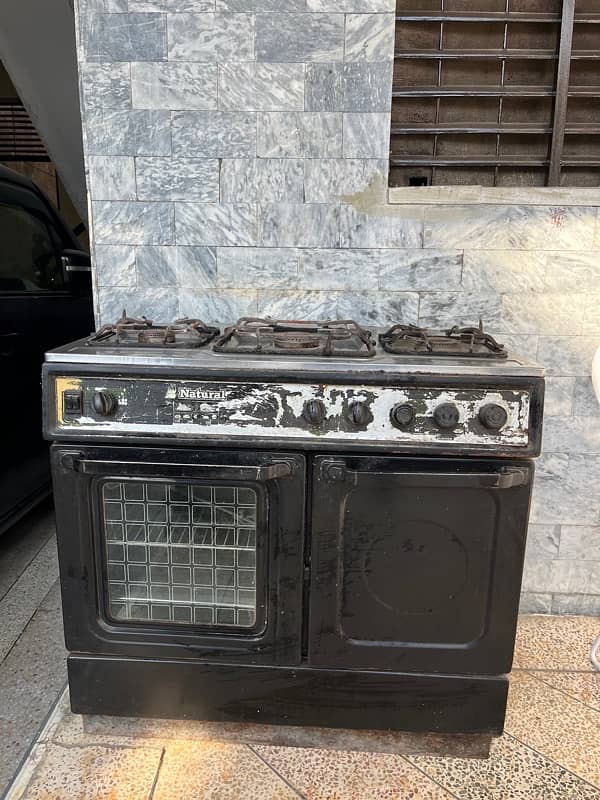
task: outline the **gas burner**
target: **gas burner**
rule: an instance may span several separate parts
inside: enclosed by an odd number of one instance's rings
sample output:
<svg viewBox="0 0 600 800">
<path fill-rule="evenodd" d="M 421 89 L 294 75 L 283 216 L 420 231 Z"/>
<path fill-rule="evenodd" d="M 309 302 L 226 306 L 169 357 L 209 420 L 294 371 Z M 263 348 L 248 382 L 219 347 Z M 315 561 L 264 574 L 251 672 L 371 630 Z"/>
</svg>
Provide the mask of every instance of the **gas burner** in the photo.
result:
<svg viewBox="0 0 600 800">
<path fill-rule="evenodd" d="M 372 358 L 376 352 L 376 344 L 372 333 L 351 320 L 309 321 L 278 320 L 243 317 L 234 325 L 225 329 L 224 335 L 214 343 L 213 349 L 217 352 L 234 354 L 238 353 L 269 355 L 302 355 L 323 357 L 332 356 L 350 358 Z"/>
<path fill-rule="evenodd" d="M 169 324 L 157 324 L 143 316 L 141 319 L 128 317 L 124 310 L 121 318 L 114 324 L 105 325 L 86 340 L 88 345 L 105 345 L 125 347 L 139 347 L 196 348 L 204 346 L 214 339 L 220 332 L 218 328 L 209 326 L 199 319 L 183 318 Z"/>
<path fill-rule="evenodd" d="M 413 325 L 407 325 L 397 324 L 379 336 L 379 340 L 385 351 L 396 355 L 424 355 L 440 357 L 455 357 L 501 359 L 507 358 L 507 352 L 504 345 L 499 343 L 490 335 L 484 332 L 481 320 L 478 327 L 465 327 L 455 326 L 444 331 L 433 331 Z"/>
</svg>

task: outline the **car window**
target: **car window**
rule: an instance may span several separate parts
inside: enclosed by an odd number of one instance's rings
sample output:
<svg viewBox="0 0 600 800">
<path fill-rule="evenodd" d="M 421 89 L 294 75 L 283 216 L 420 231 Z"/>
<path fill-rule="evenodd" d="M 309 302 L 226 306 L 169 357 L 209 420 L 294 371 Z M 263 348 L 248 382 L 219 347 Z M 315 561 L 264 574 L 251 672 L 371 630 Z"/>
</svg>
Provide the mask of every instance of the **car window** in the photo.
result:
<svg viewBox="0 0 600 800">
<path fill-rule="evenodd" d="M 64 282 L 61 258 L 61 242 L 48 217 L 38 209 L 0 200 L 0 241 L 2 245 L 0 251 L 0 291 L 13 291 L 34 292 L 64 289 Z"/>
</svg>

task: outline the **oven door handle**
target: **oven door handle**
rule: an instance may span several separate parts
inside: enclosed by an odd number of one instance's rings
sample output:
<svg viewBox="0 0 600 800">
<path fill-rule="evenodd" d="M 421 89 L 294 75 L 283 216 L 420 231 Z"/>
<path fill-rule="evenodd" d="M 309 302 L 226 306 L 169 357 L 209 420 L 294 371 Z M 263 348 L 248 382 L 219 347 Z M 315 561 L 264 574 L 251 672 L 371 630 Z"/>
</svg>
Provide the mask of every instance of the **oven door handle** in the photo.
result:
<svg viewBox="0 0 600 800">
<path fill-rule="evenodd" d="M 150 462 L 139 462 L 88 460 L 71 455 L 66 453 L 61 460 L 62 465 L 67 468 L 86 475 L 109 475 L 117 470 L 119 475 L 138 477 L 146 476 L 159 477 L 184 477 L 181 471 L 191 469 L 194 477 L 202 477 L 214 480 L 233 480 L 252 481 L 262 483 L 291 476 L 294 470 L 293 464 L 289 461 L 283 459 L 264 466 L 190 464 Z"/>
<path fill-rule="evenodd" d="M 322 471 L 323 477 L 329 482 L 340 482 L 351 480 L 356 483 L 361 476 L 379 476 L 389 478 L 395 475 L 399 478 L 403 487 L 428 488 L 473 488 L 502 490 L 527 485 L 531 482 L 531 469 L 525 468 L 513 467 L 490 473 L 414 472 L 358 472 L 350 470 L 343 461 L 332 460 L 323 462 Z"/>
</svg>

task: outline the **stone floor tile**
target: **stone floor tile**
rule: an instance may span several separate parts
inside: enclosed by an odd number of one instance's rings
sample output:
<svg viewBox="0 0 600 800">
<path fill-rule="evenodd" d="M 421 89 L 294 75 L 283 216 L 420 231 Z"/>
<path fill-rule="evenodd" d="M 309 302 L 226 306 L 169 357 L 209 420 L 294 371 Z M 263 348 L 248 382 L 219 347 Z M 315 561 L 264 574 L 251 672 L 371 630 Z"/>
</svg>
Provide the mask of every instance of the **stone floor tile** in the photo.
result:
<svg viewBox="0 0 600 800">
<path fill-rule="evenodd" d="M 600 711 L 600 673 L 542 671 L 536 672 L 535 677 L 595 710 Z"/>
<path fill-rule="evenodd" d="M 596 617 L 568 616 L 564 617 L 537 615 L 523 615 L 519 620 L 513 669 L 574 671 L 578 670 L 590 672 L 593 668 L 589 659 L 589 654 L 592 643 L 600 631 L 600 619 Z"/>
<path fill-rule="evenodd" d="M 121 800 L 147 800 L 156 777 L 162 754 L 161 750 L 150 750 L 106 747 L 102 746 L 66 747 L 49 743 L 45 745 L 45 753 L 32 778 L 23 796 L 23 800 Z"/>
<path fill-rule="evenodd" d="M 506 734 L 492 744 L 490 760 L 472 760 L 417 756 L 408 757 L 411 762 L 449 790 L 456 797 L 465 800 L 600 800 L 600 790 Z"/>
<path fill-rule="evenodd" d="M 172 742 L 167 745 L 156 785 L 152 796 L 153 800 L 239 800 L 298 800 L 299 795 L 282 780 L 247 746 L 212 742 Z"/>
<path fill-rule="evenodd" d="M 7 531 L 0 536 L 0 599 L 4 596 L 54 533 L 55 528 L 54 515 L 51 501 L 47 500 Z"/>
<path fill-rule="evenodd" d="M 505 729 L 507 733 L 596 786 L 600 788 L 600 712 L 588 707 L 538 679 L 535 673 L 519 672 L 512 675 Z"/>
<path fill-rule="evenodd" d="M 404 757 L 388 754 L 325 751 L 316 749 L 286 748 L 255 745 L 254 750 L 307 800 L 448 800 L 452 795 L 411 765 Z"/>
</svg>

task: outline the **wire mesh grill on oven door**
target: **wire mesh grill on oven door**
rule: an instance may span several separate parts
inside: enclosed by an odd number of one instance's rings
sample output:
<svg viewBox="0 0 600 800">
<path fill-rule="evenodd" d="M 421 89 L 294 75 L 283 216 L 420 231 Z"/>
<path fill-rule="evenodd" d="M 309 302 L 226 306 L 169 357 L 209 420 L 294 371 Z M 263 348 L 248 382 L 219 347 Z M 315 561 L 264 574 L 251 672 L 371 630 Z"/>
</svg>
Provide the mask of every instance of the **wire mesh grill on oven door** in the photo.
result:
<svg viewBox="0 0 600 800">
<path fill-rule="evenodd" d="M 256 534 L 258 500 L 256 491 L 249 487 L 141 480 L 111 481 L 102 484 L 101 495 L 107 577 L 107 609 L 112 620 L 207 626 L 229 626 L 247 629 L 255 626 L 257 615 L 256 584 L 257 547 Z"/>
</svg>

